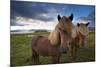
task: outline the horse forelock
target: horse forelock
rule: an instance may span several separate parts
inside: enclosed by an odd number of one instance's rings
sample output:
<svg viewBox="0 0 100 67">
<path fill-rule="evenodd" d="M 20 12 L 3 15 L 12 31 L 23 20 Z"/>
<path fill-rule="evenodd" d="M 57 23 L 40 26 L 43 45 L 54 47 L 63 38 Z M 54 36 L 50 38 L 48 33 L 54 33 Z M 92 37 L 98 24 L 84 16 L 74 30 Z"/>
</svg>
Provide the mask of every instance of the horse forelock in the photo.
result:
<svg viewBox="0 0 100 67">
<path fill-rule="evenodd" d="M 89 31 L 88 27 L 84 27 L 80 26 L 81 27 L 75 26 L 72 28 L 72 38 L 75 38 L 79 33 L 84 36 L 87 36 L 89 32 Z"/>
<path fill-rule="evenodd" d="M 81 34 L 85 36 L 88 35 L 89 31 L 87 27 L 77 27 L 77 31 Z"/>
<path fill-rule="evenodd" d="M 74 24 L 73 26 L 72 20 L 71 22 L 70 19 L 64 16 L 59 22 L 56 26 L 54 31 L 50 33 L 49 37 L 48 37 L 50 41 L 53 45 L 56 45 L 60 43 L 60 35 L 61 35 L 58 30 L 60 28 L 64 30 L 65 32 L 66 30 L 66 35 L 71 36 L 73 36 L 74 38 L 75 34 L 74 35 L 72 34 L 73 28 Z"/>
</svg>

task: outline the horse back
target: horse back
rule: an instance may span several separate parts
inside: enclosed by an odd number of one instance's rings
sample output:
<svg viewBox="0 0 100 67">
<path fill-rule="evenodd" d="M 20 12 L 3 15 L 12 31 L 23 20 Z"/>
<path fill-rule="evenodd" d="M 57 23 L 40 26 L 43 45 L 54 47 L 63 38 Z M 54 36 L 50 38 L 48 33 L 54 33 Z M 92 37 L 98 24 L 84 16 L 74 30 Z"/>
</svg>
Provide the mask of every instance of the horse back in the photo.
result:
<svg viewBox="0 0 100 67">
<path fill-rule="evenodd" d="M 36 46 L 37 44 L 37 40 L 38 42 L 39 38 L 43 37 L 41 36 L 33 36 L 32 39 L 32 46 Z"/>
<path fill-rule="evenodd" d="M 58 47 L 51 44 L 49 39 L 47 38 L 49 37 L 41 36 L 35 36 L 34 38 L 33 36 L 32 43 L 32 49 L 34 50 L 39 54 L 43 56 L 47 56 L 50 55 L 48 56 L 53 55 L 59 54 L 59 50 Z"/>
</svg>

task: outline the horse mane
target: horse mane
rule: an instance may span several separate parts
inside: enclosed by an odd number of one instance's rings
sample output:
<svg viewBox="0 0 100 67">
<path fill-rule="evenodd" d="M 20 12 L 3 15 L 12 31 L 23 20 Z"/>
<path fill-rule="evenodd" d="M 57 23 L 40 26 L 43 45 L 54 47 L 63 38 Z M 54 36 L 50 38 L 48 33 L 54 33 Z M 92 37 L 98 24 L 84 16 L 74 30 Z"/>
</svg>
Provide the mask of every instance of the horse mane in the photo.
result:
<svg viewBox="0 0 100 67">
<path fill-rule="evenodd" d="M 78 32 L 85 36 L 88 35 L 89 32 L 88 27 L 83 27 L 79 26 L 81 27 L 76 27 L 77 31 Z"/>
<path fill-rule="evenodd" d="M 71 33 L 72 38 L 75 38 L 77 35 L 77 30 L 76 26 L 73 26 L 72 31 L 72 35 Z"/>
<path fill-rule="evenodd" d="M 58 24 L 55 29 L 50 33 L 49 37 L 48 37 L 50 41 L 52 44 L 53 45 L 58 45 L 60 42 L 60 34 L 58 30 L 59 26 Z M 82 27 L 78 27 L 74 25 L 72 29 L 71 37 L 74 38 L 76 37 L 78 33 L 81 33 L 82 35 L 86 35 L 90 32 L 89 31 L 87 27 L 85 28 Z"/>
<path fill-rule="evenodd" d="M 63 29 L 63 27 L 59 24 L 57 24 L 55 28 L 50 34 L 48 37 L 48 38 L 50 41 L 52 45 L 58 45 L 59 44 L 61 40 L 60 39 L 60 35 L 59 28 Z M 76 28 L 74 28 L 74 24 L 72 30 L 69 30 L 71 29 L 67 27 L 68 29 L 67 30 L 67 34 L 65 34 L 72 37 L 72 38 L 76 37 L 77 32 L 76 34 Z"/>
<path fill-rule="evenodd" d="M 58 28 L 59 24 L 57 24 L 56 28 L 52 31 L 48 37 L 48 38 L 50 41 L 52 45 L 58 45 L 60 42 L 60 34 L 58 30 Z"/>
<path fill-rule="evenodd" d="M 73 25 L 72 20 L 73 16 L 72 14 L 70 18 L 68 17 L 63 16 L 62 18 L 58 16 L 58 20 L 59 22 L 56 26 L 54 30 L 52 31 L 48 37 L 49 41 L 50 39 L 51 44 L 56 45 L 60 44 L 61 38 L 60 40 L 61 33 L 60 35 L 59 28 L 60 28 L 66 32 L 67 34 L 65 35 L 72 36 L 72 31 Z M 66 21 L 67 19 L 67 23 Z"/>
<path fill-rule="evenodd" d="M 89 31 L 88 27 L 86 26 L 87 27 L 83 26 L 85 27 L 81 26 L 74 26 L 72 30 L 72 38 L 75 38 L 77 35 L 79 33 L 85 36 L 88 35 Z M 82 23 L 81 22 L 81 24 L 82 24 Z"/>
</svg>

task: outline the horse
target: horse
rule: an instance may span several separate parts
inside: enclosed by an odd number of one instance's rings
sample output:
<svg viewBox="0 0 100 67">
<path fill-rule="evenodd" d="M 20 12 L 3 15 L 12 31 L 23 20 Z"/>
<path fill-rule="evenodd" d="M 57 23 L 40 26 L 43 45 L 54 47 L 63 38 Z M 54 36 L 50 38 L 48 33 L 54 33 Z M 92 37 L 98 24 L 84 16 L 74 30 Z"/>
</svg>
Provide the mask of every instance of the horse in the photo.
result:
<svg viewBox="0 0 100 67">
<path fill-rule="evenodd" d="M 53 32 L 52 31 L 48 37 L 44 36 L 33 36 L 32 41 L 32 60 L 33 64 L 40 64 L 39 58 L 40 54 L 42 56 L 48 56 L 52 57 L 52 63 L 55 64 L 60 62 L 60 58 L 61 54 L 60 48 L 64 45 L 66 44 L 64 44 L 65 42 L 61 40 L 65 40 L 60 38 L 63 38 L 62 35 L 64 36 L 59 29 L 63 29 L 67 34 L 67 35 L 71 36 L 70 33 L 71 35 L 72 26 L 73 26 L 72 22 L 73 18 L 73 14 L 69 15 L 71 16 L 65 16 L 61 17 L 60 15 L 57 16 L 58 20 L 59 23 L 57 24 Z M 65 46 L 64 48 L 66 48 Z"/>
<path fill-rule="evenodd" d="M 79 47 L 81 47 L 85 46 L 86 42 L 86 38 L 89 32 L 88 25 L 89 25 L 89 21 L 88 23 L 77 23 L 77 26 L 73 26 L 72 35 L 70 38 L 69 35 L 65 35 L 66 33 L 63 29 L 59 29 L 61 34 L 62 34 L 62 39 L 65 39 L 61 41 L 63 41 L 67 43 L 65 43 L 67 47 L 67 51 L 68 50 L 72 61 L 74 61 L 76 58 L 76 54 Z M 62 46 L 65 47 L 65 45 Z M 66 50 L 64 49 L 63 49 L 64 51 Z M 63 37 L 63 35 L 64 35 L 64 36 Z M 67 40 L 68 41 L 66 41 L 66 40 Z M 62 43 L 63 43 L 64 42 L 62 42 Z"/>
<path fill-rule="evenodd" d="M 79 38 L 79 45 L 80 47 L 84 47 L 86 45 L 87 37 L 89 33 L 88 25 L 91 24 L 89 22 L 87 23 L 77 23 L 77 28 L 76 26 L 77 30 L 77 34 Z"/>
</svg>

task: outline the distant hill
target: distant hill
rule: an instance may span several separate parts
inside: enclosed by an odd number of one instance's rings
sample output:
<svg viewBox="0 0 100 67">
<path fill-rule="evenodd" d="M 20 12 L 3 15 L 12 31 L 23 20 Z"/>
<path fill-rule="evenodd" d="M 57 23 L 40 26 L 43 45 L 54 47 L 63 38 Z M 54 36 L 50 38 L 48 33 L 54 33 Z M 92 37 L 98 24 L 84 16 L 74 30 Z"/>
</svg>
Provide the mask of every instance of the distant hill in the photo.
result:
<svg viewBox="0 0 100 67">
<path fill-rule="evenodd" d="M 15 34 L 19 33 L 17 34 L 22 33 L 20 34 L 24 33 L 28 33 L 39 32 L 51 32 L 51 30 L 39 29 L 33 29 L 29 30 L 11 30 L 10 32 Z"/>
<path fill-rule="evenodd" d="M 95 27 L 88 27 L 90 31 L 95 31 Z"/>
<path fill-rule="evenodd" d="M 33 29 L 29 30 L 12 30 L 9 32 L 13 33 L 17 33 L 15 34 L 20 33 L 27 33 L 40 32 L 51 32 L 52 30 L 39 29 Z M 95 31 L 95 27 L 88 27 L 89 29 L 89 31 Z"/>
<path fill-rule="evenodd" d="M 46 30 L 37 30 L 34 32 L 49 32 Z"/>
<path fill-rule="evenodd" d="M 40 32 L 51 32 L 51 30 L 41 29 L 32 29 L 28 31 Z"/>
</svg>

